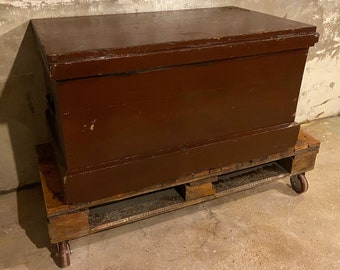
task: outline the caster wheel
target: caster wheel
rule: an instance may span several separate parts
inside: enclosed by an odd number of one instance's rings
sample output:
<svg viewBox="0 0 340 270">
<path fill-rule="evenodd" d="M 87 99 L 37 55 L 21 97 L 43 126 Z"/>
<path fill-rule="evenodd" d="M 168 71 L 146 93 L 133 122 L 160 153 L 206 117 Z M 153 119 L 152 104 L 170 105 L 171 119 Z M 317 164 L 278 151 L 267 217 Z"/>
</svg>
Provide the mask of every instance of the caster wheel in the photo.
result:
<svg viewBox="0 0 340 270">
<path fill-rule="evenodd" d="M 70 256 L 72 252 L 69 241 L 65 241 L 57 243 L 58 256 L 60 260 L 60 267 L 63 268 L 68 267 L 70 264 Z"/>
<path fill-rule="evenodd" d="M 294 175 L 290 177 L 290 180 L 292 188 L 296 193 L 300 194 L 306 192 L 308 189 L 308 182 L 304 174 L 297 174 L 299 175 Z"/>
</svg>

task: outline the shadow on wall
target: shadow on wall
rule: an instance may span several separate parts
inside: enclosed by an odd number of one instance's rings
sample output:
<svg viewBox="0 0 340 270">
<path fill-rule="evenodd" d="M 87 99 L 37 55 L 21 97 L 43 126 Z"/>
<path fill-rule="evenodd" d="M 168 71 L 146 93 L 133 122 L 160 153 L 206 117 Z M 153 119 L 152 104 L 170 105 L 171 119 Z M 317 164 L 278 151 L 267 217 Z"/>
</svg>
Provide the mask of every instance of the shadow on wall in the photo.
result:
<svg viewBox="0 0 340 270">
<path fill-rule="evenodd" d="M 36 157 L 35 148 L 36 144 L 43 143 L 48 140 L 45 116 L 45 109 L 46 105 L 44 89 L 43 71 L 31 26 L 26 23 L 19 26 L 11 31 L 0 37 L 1 42 L 5 42 L 4 46 L 11 46 L 9 42 L 6 45 L 6 40 L 13 40 L 13 37 L 20 37 L 24 31 L 24 36 L 0 98 L 0 124 L 6 126 L 9 132 L 11 148 L 13 153 L 2 153 L 7 156 L 14 155 L 16 173 L 18 178 L 17 204 L 18 210 L 19 224 L 25 231 L 30 240 L 39 248 L 48 247 L 48 238 L 46 218 L 42 193 L 40 187 L 28 190 L 19 190 L 25 186 L 36 185 L 33 183 L 39 183 L 38 162 Z"/>
<path fill-rule="evenodd" d="M 3 176 L 11 175 L 17 175 L 18 183 L 16 183 L 14 178 L 11 187 L 19 186 L 19 187 L 39 182 L 39 178 L 35 148 L 35 144 L 46 142 L 48 137 L 44 112 L 46 105 L 42 66 L 40 62 L 39 53 L 36 47 L 31 26 L 26 24 L 22 24 L 4 35 L 0 37 L 3 46 L 8 47 L 13 46 L 10 41 L 20 36 L 25 32 L 24 36 L 9 75 L 6 82 L 0 98 L 0 124 L 7 125 L 9 133 L 12 153 L 1 153 L 7 156 L 13 155 L 15 163 L 15 172 L 8 172 Z M 11 178 L 6 181 L 12 181 Z"/>
</svg>

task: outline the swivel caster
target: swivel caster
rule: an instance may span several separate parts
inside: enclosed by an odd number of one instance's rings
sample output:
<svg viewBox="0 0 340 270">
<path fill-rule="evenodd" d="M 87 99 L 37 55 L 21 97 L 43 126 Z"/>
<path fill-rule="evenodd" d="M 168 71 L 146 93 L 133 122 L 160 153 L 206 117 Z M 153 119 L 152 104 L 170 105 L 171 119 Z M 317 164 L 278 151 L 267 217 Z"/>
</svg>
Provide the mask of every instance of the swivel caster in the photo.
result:
<svg viewBox="0 0 340 270">
<path fill-rule="evenodd" d="M 300 194 L 306 192 L 308 189 L 308 182 L 306 178 L 304 173 L 302 174 L 292 175 L 290 178 L 291 185 L 293 190 L 297 193 Z"/>
<path fill-rule="evenodd" d="M 68 267 L 70 264 L 70 256 L 72 252 L 69 241 L 65 241 L 57 243 L 58 256 L 60 260 L 60 267 L 63 268 Z"/>
</svg>

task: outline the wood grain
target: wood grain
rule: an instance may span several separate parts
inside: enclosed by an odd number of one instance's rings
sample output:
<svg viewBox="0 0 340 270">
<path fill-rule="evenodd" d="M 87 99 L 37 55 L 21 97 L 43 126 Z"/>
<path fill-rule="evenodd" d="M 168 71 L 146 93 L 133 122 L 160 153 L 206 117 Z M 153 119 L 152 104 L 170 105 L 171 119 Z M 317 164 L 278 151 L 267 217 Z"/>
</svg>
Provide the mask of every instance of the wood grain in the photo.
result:
<svg viewBox="0 0 340 270">
<path fill-rule="evenodd" d="M 213 195 L 215 194 L 215 191 L 213 187 L 212 183 L 203 183 L 199 185 L 193 185 L 188 184 L 177 186 L 176 189 L 183 198 L 187 201 L 203 197 Z"/>
<path fill-rule="evenodd" d="M 48 218 L 48 227 L 49 235 L 51 243 L 56 243 L 64 241 L 69 240 L 75 239 L 89 234 L 89 226 L 88 219 L 89 209 L 85 210 L 56 216 Z"/>
</svg>

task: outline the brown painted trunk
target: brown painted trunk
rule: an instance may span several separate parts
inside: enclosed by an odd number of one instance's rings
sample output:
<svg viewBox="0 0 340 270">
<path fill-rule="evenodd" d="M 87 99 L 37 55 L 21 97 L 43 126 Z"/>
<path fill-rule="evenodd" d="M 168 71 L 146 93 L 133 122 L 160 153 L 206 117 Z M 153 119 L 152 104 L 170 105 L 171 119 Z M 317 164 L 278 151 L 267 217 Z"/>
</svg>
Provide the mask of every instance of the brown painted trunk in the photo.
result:
<svg viewBox="0 0 340 270">
<path fill-rule="evenodd" d="M 45 19 L 33 20 L 32 22 L 45 66 L 48 97 L 48 114 L 51 136 L 63 181 L 65 200 L 70 203 L 91 201 L 107 197 L 176 185 L 176 180 L 198 172 L 225 166 L 230 163 L 242 162 L 281 152 L 295 145 L 300 127 L 293 122 L 308 48 L 316 42 L 318 38 L 313 26 L 233 7 L 221 8 L 134 14 Z"/>
</svg>

